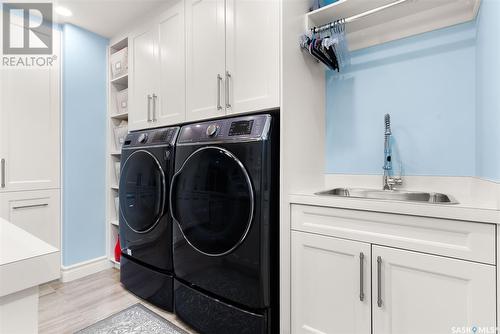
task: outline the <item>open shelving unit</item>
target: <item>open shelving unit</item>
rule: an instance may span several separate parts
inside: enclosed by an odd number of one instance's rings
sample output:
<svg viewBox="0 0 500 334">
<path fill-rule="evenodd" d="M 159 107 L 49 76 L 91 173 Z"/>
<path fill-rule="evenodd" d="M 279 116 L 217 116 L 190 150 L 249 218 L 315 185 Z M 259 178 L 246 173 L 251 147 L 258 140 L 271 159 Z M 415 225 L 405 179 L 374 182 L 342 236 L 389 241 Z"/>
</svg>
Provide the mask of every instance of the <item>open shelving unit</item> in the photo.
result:
<svg viewBox="0 0 500 334">
<path fill-rule="evenodd" d="M 361 49 L 391 41 L 470 21 L 476 17 L 480 4 L 480 0 L 441 0 L 437 1 L 421 0 L 339 0 L 339 1 L 306 14 L 306 30 L 316 27 L 326 25 L 336 20 L 352 18 L 351 22 L 347 23 L 347 38 L 350 51 Z"/>
<path fill-rule="evenodd" d="M 123 38 L 111 44 L 108 51 L 109 63 L 108 108 L 107 171 L 107 218 L 106 222 L 108 259 L 117 269 L 121 265 L 115 260 L 114 253 L 115 246 L 119 237 L 119 221 L 117 205 L 117 200 L 119 193 L 119 176 L 117 172 L 121 157 L 121 149 L 115 141 L 114 129 L 124 121 L 128 121 L 128 108 L 125 112 L 118 108 L 117 93 L 128 88 L 128 71 L 113 79 L 111 60 L 112 55 L 128 47 L 128 38 Z"/>
</svg>

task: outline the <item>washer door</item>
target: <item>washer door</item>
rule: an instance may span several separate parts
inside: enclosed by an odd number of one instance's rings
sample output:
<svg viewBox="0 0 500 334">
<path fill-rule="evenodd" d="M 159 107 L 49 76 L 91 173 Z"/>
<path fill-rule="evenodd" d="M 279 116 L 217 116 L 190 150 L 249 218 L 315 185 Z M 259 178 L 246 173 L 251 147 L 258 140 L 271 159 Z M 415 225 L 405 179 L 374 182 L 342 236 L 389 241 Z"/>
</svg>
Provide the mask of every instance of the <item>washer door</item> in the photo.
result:
<svg viewBox="0 0 500 334">
<path fill-rule="evenodd" d="M 254 203 L 254 193 L 248 173 L 241 162 L 230 152 L 224 148 L 214 147 L 204 147 L 191 154 L 173 178 L 170 197 L 171 201 L 171 210 L 173 217 L 177 222 L 187 242 L 198 251 L 208 256 L 221 256 L 232 252 L 246 237 L 253 217 Z"/>
<path fill-rule="evenodd" d="M 121 214 L 129 228 L 138 233 L 145 233 L 154 228 L 164 213 L 165 189 L 165 175 L 157 159 L 149 152 L 143 150 L 139 150 L 132 153 L 123 164 L 120 175 L 119 196 L 119 205 Z"/>
</svg>

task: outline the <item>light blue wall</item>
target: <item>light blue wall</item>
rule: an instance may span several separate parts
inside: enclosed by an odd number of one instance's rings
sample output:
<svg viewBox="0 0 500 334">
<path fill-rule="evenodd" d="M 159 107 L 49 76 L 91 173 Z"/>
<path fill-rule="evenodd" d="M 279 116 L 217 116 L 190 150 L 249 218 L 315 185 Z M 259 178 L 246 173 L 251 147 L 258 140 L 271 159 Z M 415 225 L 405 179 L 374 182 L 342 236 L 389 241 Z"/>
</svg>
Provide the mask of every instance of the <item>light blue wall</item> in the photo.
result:
<svg viewBox="0 0 500 334">
<path fill-rule="evenodd" d="M 477 168 L 476 174 L 483 178 L 498 181 L 500 181 L 500 39 L 499 35 L 500 31 L 500 1 L 496 0 L 483 0 L 482 2 L 480 14 L 477 20 L 478 29 L 477 38 L 477 105 L 477 117 L 476 122 L 477 144 L 476 154 Z"/>
<path fill-rule="evenodd" d="M 107 87 L 106 83 L 107 63 L 106 56 L 108 40 L 102 37 L 72 25 L 65 24 L 63 28 L 63 81 L 62 85 L 63 99 L 63 265 L 67 266 L 106 255 L 105 189 L 106 153 L 106 133 Z"/>
<path fill-rule="evenodd" d="M 352 68 L 340 76 L 329 70 L 326 85 L 327 92 L 326 173 L 367 174 L 381 174 L 383 162 L 383 117 L 385 113 L 391 113 L 393 133 L 406 175 L 433 175 L 466 176 L 475 174 L 475 134 L 476 82 L 475 59 L 476 55 L 475 38 L 475 22 L 457 26 L 362 50 L 352 54 Z M 395 152 L 395 160 L 399 159 Z"/>
</svg>

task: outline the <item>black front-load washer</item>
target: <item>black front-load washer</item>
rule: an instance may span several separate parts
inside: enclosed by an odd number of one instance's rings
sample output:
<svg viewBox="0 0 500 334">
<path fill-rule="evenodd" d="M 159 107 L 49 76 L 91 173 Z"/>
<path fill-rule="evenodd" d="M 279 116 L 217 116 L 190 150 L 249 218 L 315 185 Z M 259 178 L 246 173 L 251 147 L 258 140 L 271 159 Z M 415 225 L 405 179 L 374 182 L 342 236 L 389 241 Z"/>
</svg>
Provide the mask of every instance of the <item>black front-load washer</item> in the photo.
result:
<svg viewBox="0 0 500 334">
<path fill-rule="evenodd" d="M 120 280 L 127 289 L 142 298 L 166 310 L 173 311 L 172 222 L 168 204 L 169 189 L 174 166 L 173 162 L 174 156 L 175 142 L 179 131 L 179 127 L 171 127 L 128 133 L 122 149 L 119 191 L 119 233 L 122 256 L 120 266 Z"/>
<path fill-rule="evenodd" d="M 176 144 L 175 173 L 172 182 L 170 199 L 171 209 L 174 220 L 174 267 L 176 275 L 174 294 L 175 311 L 178 316 L 198 331 L 205 334 L 278 333 L 278 209 L 279 133 L 278 118 L 268 114 L 256 115 L 210 121 L 182 127 Z"/>
</svg>

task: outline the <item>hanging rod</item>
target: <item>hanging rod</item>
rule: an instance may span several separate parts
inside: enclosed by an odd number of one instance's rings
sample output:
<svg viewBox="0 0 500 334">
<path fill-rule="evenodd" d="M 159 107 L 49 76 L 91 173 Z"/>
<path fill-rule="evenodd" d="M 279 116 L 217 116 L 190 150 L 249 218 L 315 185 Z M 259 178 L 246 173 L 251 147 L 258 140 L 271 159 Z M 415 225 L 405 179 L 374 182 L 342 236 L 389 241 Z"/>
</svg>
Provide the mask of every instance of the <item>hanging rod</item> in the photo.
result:
<svg viewBox="0 0 500 334">
<path fill-rule="evenodd" d="M 413 0 L 399 0 L 376 8 L 344 19 L 340 19 L 318 27 L 310 28 L 315 32 L 320 32 L 331 29 L 336 23 L 337 22 L 351 23 L 359 19 L 366 17 L 384 10 Z"/>
</svg>

